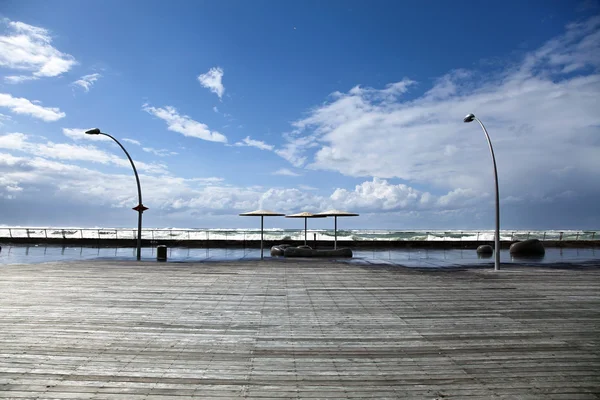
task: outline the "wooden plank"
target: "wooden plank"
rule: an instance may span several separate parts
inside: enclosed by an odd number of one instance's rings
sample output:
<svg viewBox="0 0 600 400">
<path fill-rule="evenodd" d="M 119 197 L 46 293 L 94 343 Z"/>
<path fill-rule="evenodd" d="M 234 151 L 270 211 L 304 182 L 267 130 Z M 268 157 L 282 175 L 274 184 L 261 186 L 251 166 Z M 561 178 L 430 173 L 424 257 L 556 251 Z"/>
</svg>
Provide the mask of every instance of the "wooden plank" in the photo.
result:
<svg viewBox="0 0 600 400">
<path fill-rule="evenodd" d="M 600 399 L 600 268 L 509 267 L 497 272 L 479 268 L 449 271 L 408 269 L 395 265 L 363 265 L 326 261 L 270 260 L 195 264 L 104 261 L 2 266 L 0 279 L 0 398 L 166 399 L 198 397 L 217 398 L 467 398 L 537 398 Z"/>
</svg>

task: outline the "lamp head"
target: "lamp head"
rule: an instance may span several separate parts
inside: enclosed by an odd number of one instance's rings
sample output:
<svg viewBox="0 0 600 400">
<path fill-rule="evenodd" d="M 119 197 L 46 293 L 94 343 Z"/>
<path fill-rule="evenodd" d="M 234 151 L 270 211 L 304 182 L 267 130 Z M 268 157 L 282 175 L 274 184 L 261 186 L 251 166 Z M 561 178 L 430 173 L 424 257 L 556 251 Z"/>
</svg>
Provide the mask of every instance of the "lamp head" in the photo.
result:
<svg viewBox="0 0 600 400">
<path fill-rule="evenodd" d="M 92 129 L 85 132 L 87 134 L 93 135 L 97 135 L 101 133 L 100 129 L 98 128 L 94 128 L 96 129 Z"/>
<path fill-rule="evenodd" d="M 475 119 L 475 115 L 473 114 L 469 114 L 464 118 L 464 122 L 466 123 L 470 123 L 471 122 Z"/>
</svg>

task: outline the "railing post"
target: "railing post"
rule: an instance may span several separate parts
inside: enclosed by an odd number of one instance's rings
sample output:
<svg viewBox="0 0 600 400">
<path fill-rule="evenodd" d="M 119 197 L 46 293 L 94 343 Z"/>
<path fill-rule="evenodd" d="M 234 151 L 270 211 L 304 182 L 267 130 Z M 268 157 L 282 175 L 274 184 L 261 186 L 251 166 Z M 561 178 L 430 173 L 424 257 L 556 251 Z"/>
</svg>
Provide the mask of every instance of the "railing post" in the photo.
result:
<svg viewBox="0 0 600 400">
<path fill-rule="evenodd" d="M 579 230 L 576 235 L 576 239 L 574 240 L 578 241 L 579 239 Z"/>
<path fill-rule="evenodd" d="M 560 232 L 559 239 L 559 241 L 562 241 L 563 237 L 563 233 L 565 232 Z"/>
<path fill-rule="evenodd" d="M 44 229 L 45 238 L 47 239 L 47 229 Z"/>
<path fill-rule="evenodd" d="M 479 236 L 480 232 L 478 230 L 477 232 L 476 241 L 479 241 Z"/>
<path fill-rule="evenodd" d="M 543 237 L 543 241 L 545 241 L 546 235 L 546 231 L 544 231 Z"/>
<path fill-rule="evenodd" d="M 592 239 L 590 240 L 594 240 L 595 234 L 597 232 L 593 231 L 595 232 L 592 232 Z"/>
<path fill-rule="evenodd" d="M 12 233 L 12 232 L 11 228 L 8 228 L 9 232 L 10 239 L 11 238 L 13 238 Z"/>
<path fill-rule="evenodd" d="M 63 230 L 62 228 L 62 235 L 63 239 L 66 239 L 65 232 L 64 228 Z"/>
<path fill-rule="evenodd" d="M 530 232 L 528 232 L 527 235 L 526 239 L 527 237 L 527 241 L 530 237 Z"/>
<path fill-rule="evenodd" d="M 27 237 L 30 238 L 30 233 L 28 227 L 26 230 Z"/>
</svg>

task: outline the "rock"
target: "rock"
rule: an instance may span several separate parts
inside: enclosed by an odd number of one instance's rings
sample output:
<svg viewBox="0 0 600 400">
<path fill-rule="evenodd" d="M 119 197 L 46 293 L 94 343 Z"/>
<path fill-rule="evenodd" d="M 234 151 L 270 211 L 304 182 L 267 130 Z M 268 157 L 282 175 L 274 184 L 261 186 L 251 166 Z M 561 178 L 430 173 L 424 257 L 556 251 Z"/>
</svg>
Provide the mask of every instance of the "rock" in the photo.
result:
<svg viewBox="0 0 600 400">
<path fill-rule="evenodd" d="M 476 252 L 480 255 L 489 255 L 493 254 L 494 250 L 492 246 L 490 245 L 480 245 L 479 247 L 478 245 Z"/>
<path fill-rule="evenodd" d="M 347 248 L 326 250 L 315 250 L 308 248 L 293 247 L 289 247 L 285 249 L 284 254 L 285 257 L 305 257 L 309 258 L 318 257 L 346 258 L 351 258 L 353 254 L 351 249 Z"/>
<path fill-rule="evenodd" d="M 299 245 L 301 246 L 297 246 L 297 248 L 306 249 L 312 249 L 310 246 L 306 245 Z"/>
<path fill-rule="evenodd" d="M 286 244 L 282 244 L 278 245 L 272 246 L 271 251 L 271 256 L 283 256 L 284 254 L 284 250 L 292 245 Z"/>
<path fill-rule="evenodd" d="M 511 255 L 518 256 L 543 256 L 545 253 L 545 249 L 541 241 L 537 239 L 530 239 L 520 242 L 516 242 L 511 245 L 509 250 Z"/>
</svg>

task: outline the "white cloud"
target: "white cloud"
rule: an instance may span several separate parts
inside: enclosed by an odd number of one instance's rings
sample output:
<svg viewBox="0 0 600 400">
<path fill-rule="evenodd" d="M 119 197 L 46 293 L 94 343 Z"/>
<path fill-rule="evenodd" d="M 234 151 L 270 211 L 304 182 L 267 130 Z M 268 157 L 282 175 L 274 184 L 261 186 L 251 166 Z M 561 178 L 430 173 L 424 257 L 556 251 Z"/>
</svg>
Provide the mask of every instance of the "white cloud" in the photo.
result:
<svg viewBox="0 0 600 400">
<path fill-rule="evenodd" d="M 431 195 L 427 193 L 423 193 L 408 186 L 403 184 L 394 185 L 390 184 L 385 180 L 375 178 L 371 181 L 366 181 L 355 187 L 354 191 L 349 191 L 345 189 L 336 189 L 330 198 L 332 202 L 336 204 L 337 208 L 344 209 L 370 210 L 372 211 L 383 210 L 387 211 L 403 209 L 415 209 L 428 204 Z M 422 201 L 423 195 L 427 195 L 427 201 Z"/>
<path fill-rule="evenodd" d="M 579 192 L 581 188 L 591 188 L 595 183 L 600 166 L 598 154 L 600 115 L 596 109 L 600 98 L 600 16 L 581 23 L 569 25 L 565 34 L 548 42 L 502 73 L 456 70 L 440 78 L 431 89 L 420 95 L 416 92 L 409 101 L 402 99 L 401 94 L 415 86 L 407 79 L 380 89 L 356 87 L 345 93 L 334 93 L 330 101 L 310 111 L 309 115 L 293 123 L 294 130 L 286 135 L 287 143 L 275 152 L 297 167 L 337 171 L 347 176 L 361 177 L 398 178 L 423 185 L 433 185 L 437 190 L 455 192 L 445 200 L 449 204 L 460 193 L 491 193 L 493 189 L 492 165 L 484 134 L 476 124 L 467 125 L 462 122 L 463 116 L 472 111 L 482 119 L 489 131 L 496 154 L 502 196 L 520 196 L 524 191 L 538 195 L 559 193 L 567 189 Z M 548 172 L 567 166 L 573 167 L 568 174 L 557 179 Z"/>
<path fill-rule="evenodd" d="M 297 186 L 299 187 L 297 188 L 307 191 L 312 191 L 317 190 L 317 188 L 312 186 L 301 184 Z"/>
<path fill-rule="evenodd" d="M 33 75 L 21 75 L 9 76 L 4 79 L 11 84 L 43 77 L 53 77 L 58 76 L 68 71 L 77 63 L 73 56 L 62 52 L 52 46 L 52 39 L 48 30 L 21 22 L 5 19 L 0 22 L 6 28 L 4 34 L 0 35 L 0 66 L 20 71 L 30 71 Z"/>
<path fill-rule="evenodd" d="M 285 168 L 282 168 L 272 173 L 274 175 L 278 175 L 296 177 L 301 175 L 299 174 L 294 172 L 289 169 Z"/>
<path fill-rule="evenodd" d="M 222 80 L 224 73 L 223 69 L 219 67 L 213 67 L 208 72 L 200 75 L 197 78 L 201 85 L 217 95 L 221 99 L 225 90 L 225 89 L 222 83 Z"/>
<path fill-rule="evenodd" d="M 267 150 L 271 151 L 274 147 L 262 141 L 250 139 L 250 137 L 248 136 L 245 138 L 240 142 L 236 142 L 233 146 L 244 146 L 255 147 L 262 150 Z"/>
<path fill-rule="evenodd" d="M 10 121 L 13 119 L 10 116 L 0 113 L 0 126 L 4 125 L 3 124 L 3 121 Z"/>
<path fill-rule="evenodd" d="M 179 153 L 165 149 L 157 149 L 150 147 L 142 147 L 142 150 L 160 157 L 164 157 L 169 156 L 176 155 Z M 125 138 L 121 140 L 138 146 L 142 146 L 140 142 L 136 140 L 127 138 Z"/>
<path fill-rule="evenodd" d="M 213 109 L 213 110 L 215 113 L 219 113 L 218 107 L 214 106 Z"/>
<path fill-rule="evenodd" d="M 121 139 L 125 142 L 126 142 L 139 146 L 141 146 L 141 143 L 137 140 L 128 138 L 125 138 Z"/>
<path fill-rule="evenodd" d="M 9 94 L 4 93 L 0 93 L 0 107 L 6 107 L 16 114 L 22 114 L 27 115 L 46 121 L 56 121 L 66 116 L 65 112 L 61 112 L 59 108 L 51 107 L 44 107 L 29 100 L 24 98 L 16 98 Z"/>
<path fill-rule="evenodd" d="M 193 137 L 209 141 L 227 143 L 227 137 L 216 131 L 210 131 L 207 125 L 196 121 L 185 115 L 181 116 L 173 106 L 167 106 L 164 108 L 157 108 L 144 104 L 142 108 L 146 112 L 159 118 L 166 122 L 169 130 L 183 134 L 184 136 Z"/>
<path fill-rule="evenodd" d="M 102 75 L 98 73 L 94 73 L 94 74 L 85 75 L 80 78 L 72 83 L 73 86 L 78 86 L 84 89 L 85 92 L 89 92 L 90 89 L 94 84 Z"/>
<path fill-rule="evenodd" d="M 29 140 L 28 136 L 21 133 L 12 133 L 0 136 L 0 148 L 21 151 L 37 157 L 71 161 L 80 161 L 98 163 L 108 165 L 110 164 L 125 168 L 132 168 L 125 155 L 108 153 L 95 147 L 90 145 L 86 146 L 75 145 L 63 143 L 56 143 L 49 141 L 45 143 L 37 143 Z M 136 168 L 147 173 L 166 173 L 166 166 L 159 164 L 150 164 L 139 161 L 135 161 Z M 117 150 L 121 153 L 121 148 Z"/>
<path fill-rule="evenodd" d="M 62 131 L 64 135 L 76 141 L 80 140 L 91 141 L 111 141 L 113 140 L 103 135 L 89 135 L 84 133 L 92 128 L 81 129 L 83 128 L 63 128 Z"/>
<path fill-rule="evenodd" d="M 157 156 L 162 157 L 177 155 L 179 153 L 164 149 L 156 149 L 149 147 L 143 147 L 142 150 L 146 152 L 151 153 Z"/>
<path fill-rule="evenodd" d="M 27 137 L 24 133 L 9 133 L 8 134 L 0 135 L 0 148 L 7 149 L 19 150 L 23 149 L 26 145 L 26 141 Z"/>
</svg>

